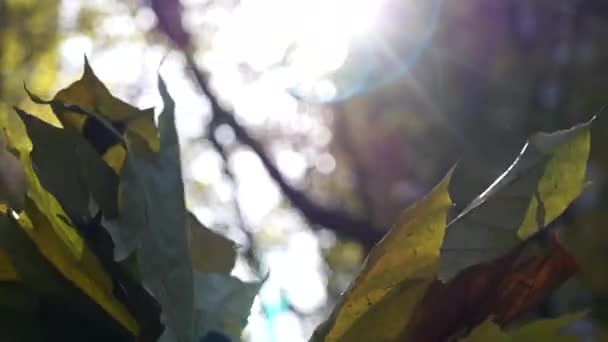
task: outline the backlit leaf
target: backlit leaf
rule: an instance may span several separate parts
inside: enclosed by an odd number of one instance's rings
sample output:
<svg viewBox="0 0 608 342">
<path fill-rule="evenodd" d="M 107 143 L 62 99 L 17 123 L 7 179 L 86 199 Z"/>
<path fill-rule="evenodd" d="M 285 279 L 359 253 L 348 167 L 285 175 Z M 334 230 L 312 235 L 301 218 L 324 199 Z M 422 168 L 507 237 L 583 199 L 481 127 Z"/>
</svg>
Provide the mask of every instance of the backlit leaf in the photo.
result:
<svg viewBox="0 0 608 342">
<path fill-rule="evenodd" d="M 350 341 L 393 340 L 400 334 L 407 324 L 414 308 L 423 295 L 425 290 L 433 280 L 438 266 L 439 252 L 445 229 L 447 212 L 452 205 L 448 191 L 451 171 L 438 186 L 424 198 L 402 213 L 397 223 L 371 251 L 360 273 L 342 297 L 327 322 L 318 327 L 312 339 L 316 341 L 329 341 L 346 340 Z M 378 324 L 383 316 L 387 321 L 383 324 Z M 366 318 L 367 314 L 374 318 Z"/>
<path fill-rule="evenodd" d="M 70 222 L 62 208 L 54 196 L 43 188 L 33 168 L 30 156 L 32 145 L 28 137 L 23 123 L 15 112 L 8 114 L 0 124 L 8 133 L 12 148 L 16 150 L 25 170 L 29 189 L 24 212 L 20 217 L 20 227 L 24 230 L 40 251 L 64 277 L 69 280 L 133 334 L 137 334 L 138 328 L 137 324 L 128 311 L 112 294 L 112 282 L 101 266 L 97 258 L 86 245 L 84 241 Z M 10 259 L 15 261 L 15 257 L 8 252 Z"/>
<path fill-rule="evenodd" d="M 539 133 L 531 137 L 515 161 L 493 184 L 474 200 L 449 224 L 441 251 L 440 279 L 449 279 L 465 268 L 494 258 L 503 254 L 517 244 L 519 240 L 530 236 L 547 225 L 563 212 L 584 188 L 586 167 L 590 146 L 589 122 L 550 134 Z"/>
<path fill-rule="evenodd" d="M 137 255 L 138 269 L 144 284 L 158 300 L 162 308 L 166 328 L 161 340 L 181 341 L 188 342 L 194 340 L 194 293 L 193 276 L 187 236 L 187 224 L 181 168 L 179 145 L 174 119 L 174 103 L 167 91 L 165 84 L 159 76 L 159 90 L 165 106 L 159 118 L 160 149 L 154 153 L 136 132 L 126 132 L 127 154 L 121 173 L 120 204 L 118 221 L 108 223 L 108 229 L 117 247 L 117 257 L 123 257 L 135 251 Z"/>
<path fill-rule="evenodd" d="M 56 94 L 52 101 L 45 101 L 30 93 L 30 97 L 34 102 L 51 104 L 52 109 L 64 126 L 76 129 L 83 135 L 114 170 L 119 171 L 124 159 L 124 148 L 120 143 L 119 135 L 128 132 L 138 136 L 152 151 L 158 151 L 159 145 L 159 140 L 154 122 L 154 113 L 152 109 L 142 110 L 136 108 L 111 95 L 108 89 L 95 75 L 86 58 L 82 78 Z M 115 132 L 107 129 L 109 124 Z"/>
<path fill-rule="evenodd" d="M 12 298 L 0 297 L 0 308 L 15 310 L 25 314 L 31 314 L 28 329 L 40 330 L 44 332 L 42 340 L 65 341 L 90 340 L 98 341 L 102 340 L 125 341 L 134 333 L 129 327 L 116 324 L 116 312 L 108 311 L 106 305 L 99 305 L 90 300 L 87 292 L 82 290 L 83 280 L 72 273 L 68 276 L 44 255 L 26 232 L 32 229 L 31 226 L 24 229 L 23 225 L 29 225 L 28 220 L 21 219 L 17 222 L 3 213 L 0 217 L 0 247 L 10 255 L 20 276 L 20 287 L 7 288 L 6 283 L 0 284 L 2 289 L 9 292 L 0 292 L 0 295 L 8 294 L 21 296 Z M 74 272 L 79 272 L 77 263 L 73 261 Z M 26 293 L 28 298 L 22 298 Z M 3 324 L 3 330 L 7 329 Z M 18 288 L 22 290 L 16 292 Z"/>
<path fill-rule="evenodd" d="M 87 142 L 76 132 L 72 130 L 57 128 L 23 111 L 16 109 L 25 124 L 29 136 L 33 143 L 33 149 L 31 153 L 32 163 L 43 186 L 57 198 L 71 219 L 80 221 L 91 218 L 90 207 L 90 202 L 93 198 L 107 217 L 115 217 L 117 213 L 117 201 L 118 177 Z"/>
<path fill-rule="evenodd" d="M 226 273 L 230 273 L 236 261 L 236 246 L 232 241 L 210 230 L 199 222 L 197 218 L 192 213 L 187 212 L 187 222 L 191 256 L 194 268 L 199 271 L 213 273 L 213 272 Z"/>
</svg>

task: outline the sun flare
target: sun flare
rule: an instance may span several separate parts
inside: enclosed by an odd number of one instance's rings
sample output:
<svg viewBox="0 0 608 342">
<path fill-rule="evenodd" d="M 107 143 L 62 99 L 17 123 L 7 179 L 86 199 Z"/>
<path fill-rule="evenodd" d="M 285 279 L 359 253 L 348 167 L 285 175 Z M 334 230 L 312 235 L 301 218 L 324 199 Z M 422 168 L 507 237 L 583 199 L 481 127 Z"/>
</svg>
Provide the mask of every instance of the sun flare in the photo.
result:
<svg viewBox="0 0 608 342">
<path fill-rule="evenodd" d="M 301 82 L 313 79 L 318 79 L 340 68 L 348 56 L 350 43 L 356 39 L 366 39 L 368 35 L 373 33 L 379 11 L 384 1 L 364 0 L 353 1 L 341 0 L 324 1 L 320 0 L 307 1 L 298 1 L 301 7 L 298 13 L 298 18 L 293 22 L 297 26 L 293 44 L 293 50 L 289 57 L 292 68 Z"/>
</svg>

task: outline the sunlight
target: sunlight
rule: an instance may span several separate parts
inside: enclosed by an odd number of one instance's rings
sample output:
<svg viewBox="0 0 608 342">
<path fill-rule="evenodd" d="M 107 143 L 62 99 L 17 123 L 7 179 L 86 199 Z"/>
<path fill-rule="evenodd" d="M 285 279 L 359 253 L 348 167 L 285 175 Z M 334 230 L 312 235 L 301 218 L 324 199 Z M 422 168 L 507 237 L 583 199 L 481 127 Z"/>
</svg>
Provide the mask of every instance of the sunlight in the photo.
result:
<svg viewBox="0 0 608 342">
<path fill-rule="evenodd" d="M 365 39 L 367 35 L 373 32 L 377 17 L 384 1 L 364 0 L 353 1 L 341 0 L 326 1 L 318 0 L 312 1 L 299 1 L 299 9 L 294 13 L 295 17 L 293 23 L 296 27 L 292 50 L 288 57 L 288 61 L 294 74 L 293 77 L 300 83 L 304 83 L 321 78 L 336 70 L 342 66 L 348 56 L 350 43 L 355 39 Z"/>
<path fill-rule="evenodd" d="M 221 63 L 227 63 L 227 59 L 234 58 L 233 65 L 243 63 L 255 71 L 279 73 L 284 82 L 284 88 L 301 87 L 316 84 L 343 66 L 354 43 L 368 40 L 377 30 L 378 16 L 385 0 L 359 0 L 353 1 L 339 0 L 244 0 L 214 37 L 214 56 L 208 55 L 206 60 L 217 59 L 216 56 L 222 56 Z M 318 91 L 324 95 L 333 94 L 326 81 Z"/>
</svg>

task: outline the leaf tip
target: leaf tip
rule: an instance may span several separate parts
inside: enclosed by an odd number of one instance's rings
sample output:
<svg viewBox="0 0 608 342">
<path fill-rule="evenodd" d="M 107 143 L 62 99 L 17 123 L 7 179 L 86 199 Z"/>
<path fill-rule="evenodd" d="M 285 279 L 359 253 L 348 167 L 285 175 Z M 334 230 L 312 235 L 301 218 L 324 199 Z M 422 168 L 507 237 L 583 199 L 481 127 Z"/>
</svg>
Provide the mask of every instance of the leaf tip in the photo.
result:
<svg viewBox="0 0 608 342">
<path fill-rule="evenodd" d="M 169 93 L 167 89 L 166 83 L 164 81 L 162 77 L 159 72 L 158 77 L 158 88 L 165 107 L 174 105 L 174 102 Z"/>
<path fill-rule="evenodd" d="M 37 104 L 51 104 L 52 101 L 50 100 L 44 100 L 38 96 L 32 93 L 27 86 L 26 82 L 24 80 L 23 85 L 24 89 L 31 101 Z"/>
<path fill-rule="evenodd" d="M 84 67 L 82 79 L 84 79 L 90 77 L 94 79 L 97 79 L 93 70 L 91 66 L 88 58 L 86 54 L 84 54 Z"/>
</svg>

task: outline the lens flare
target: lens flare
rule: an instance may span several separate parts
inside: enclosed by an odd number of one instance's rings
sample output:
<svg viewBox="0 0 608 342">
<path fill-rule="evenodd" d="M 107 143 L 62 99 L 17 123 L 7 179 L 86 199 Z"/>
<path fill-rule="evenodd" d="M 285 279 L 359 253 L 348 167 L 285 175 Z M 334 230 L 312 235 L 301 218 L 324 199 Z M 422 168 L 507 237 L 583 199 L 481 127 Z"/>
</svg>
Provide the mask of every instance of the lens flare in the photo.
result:
<svg viewBox="0 0 608 342">
<path fill-rule="evenodd" d="M 320 6 L 315 9 L 301 12 L 301 16 L 310 16 L 300 30 L 301 34 L 295 40 L 286 60 L 286 65 L 291 80 L 288 90 L 292 95 L 306 102 L 327 103 L 343 100 L 378 87 L 401 76 L 416 64 L 422 53 L 430 44 L 432 36 L 438 21 L 442 0 L 417 0 L 385 1 L 361 0 L 355 2 L 341 1 L 309 1 L 307 6 Z"/>
</svg>

